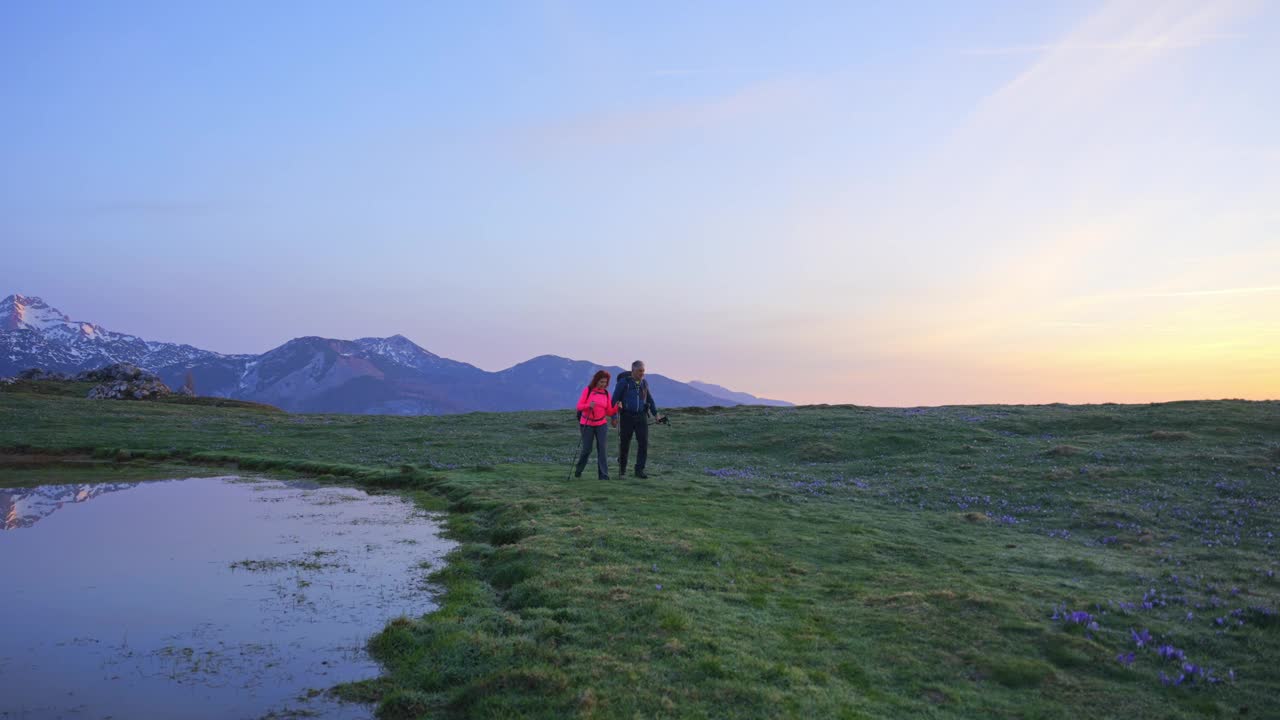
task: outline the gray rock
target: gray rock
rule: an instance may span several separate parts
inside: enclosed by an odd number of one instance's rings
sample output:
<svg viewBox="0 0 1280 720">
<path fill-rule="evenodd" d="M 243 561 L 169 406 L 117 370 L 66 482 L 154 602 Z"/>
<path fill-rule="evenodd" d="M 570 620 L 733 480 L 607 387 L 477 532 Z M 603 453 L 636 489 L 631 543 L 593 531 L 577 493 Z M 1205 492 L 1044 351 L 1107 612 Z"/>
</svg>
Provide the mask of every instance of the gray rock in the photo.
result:
<svg viewBox="0 0 1280 720">
<path fill-rule="evenodd" d="M 106 383 L 116 381 L 134 382 L 154 380 L 159 382 L 159 376 L 153 373 L 144 370 L 130 363 L 117 363 L 93 370 L 89 370 L 80 373 L 75 376 L 76 381 Z"/>
<path fill-rule="evenodd" d="M 166 396 L 172 393 L 171 389 L 156 377 L 152 377 L 133 380 L 116 380 L 102 383 L 92 388 L 86 396 L 90 399 L 145 400 Z"/>
</svg>

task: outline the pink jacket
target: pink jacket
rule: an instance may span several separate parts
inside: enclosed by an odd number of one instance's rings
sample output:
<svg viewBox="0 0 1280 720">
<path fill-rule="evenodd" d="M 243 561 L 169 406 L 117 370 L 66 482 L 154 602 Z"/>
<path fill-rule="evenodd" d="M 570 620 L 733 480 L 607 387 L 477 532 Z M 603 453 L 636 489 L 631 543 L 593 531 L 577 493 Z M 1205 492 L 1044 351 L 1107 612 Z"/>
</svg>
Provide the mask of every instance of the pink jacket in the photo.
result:
<svg viewBox="0 0 1280 720">
<path fill-rule="evenodd" d="M 584 388 L 577 405 L 577 410 L 581 412 L 580 425 L 598 426 L 606 423 L 608 417 L 616 415 L 617 409 L 612 403 L 607 390 Z M 593 396 L 596 403 L 593 408 L 589 402 Z"/>
</svg>

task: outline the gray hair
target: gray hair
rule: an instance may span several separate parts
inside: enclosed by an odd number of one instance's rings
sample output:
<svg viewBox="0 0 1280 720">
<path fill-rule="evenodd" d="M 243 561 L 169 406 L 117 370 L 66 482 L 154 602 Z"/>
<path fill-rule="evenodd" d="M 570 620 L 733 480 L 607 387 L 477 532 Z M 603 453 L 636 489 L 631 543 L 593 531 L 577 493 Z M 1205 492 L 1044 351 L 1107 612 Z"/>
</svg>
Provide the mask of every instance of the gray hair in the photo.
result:
<svg viewBox="0 0 1280 720">
<path fill-rule="evenodd" d="M 631 368 L 633 371 L 644 367 L 644 361 L 637 360 L 632 363 Z"/>
</svg>

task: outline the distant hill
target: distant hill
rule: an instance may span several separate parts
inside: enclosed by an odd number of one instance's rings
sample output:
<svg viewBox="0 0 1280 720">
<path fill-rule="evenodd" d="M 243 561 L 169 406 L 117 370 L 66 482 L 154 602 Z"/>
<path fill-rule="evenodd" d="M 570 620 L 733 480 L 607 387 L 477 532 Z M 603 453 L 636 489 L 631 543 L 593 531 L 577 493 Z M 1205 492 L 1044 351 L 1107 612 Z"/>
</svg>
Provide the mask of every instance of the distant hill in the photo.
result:
<svg viewBox="0 0 1280 720">
<path fill-rule="evenodd" d="M 734 404 L 788 407 L 793 407 L 794 404 L 786 401 L 760 398 L 748 393 L 733 391 L 718 385 L 694 380 L 687 383 L 688 386 Z"/>
<path fill-rule="evenodd" d="M 293 412 L 330 412 L 360 414 L 433 415 L 485 411 L 545 410 L 571 407 L 595 370 L 605 367 L 616 377 L 622 368 L 545 354 L 496 373 L 469 364 L 437 356 L 400 335 L 341 340 L 311 336 L 296 338 L 260 355 L 226 355 L 185 345 L 148 341 L 135 336 L 113 332 L 92 323 L 74 321 L 39 298 L 13 294 L 0 303 L 0 377 L 34 367 L 60 372 L 76 372 L 125 361 L 156 373 L 171 387 L 181 387 L 190 372 L 199 395 L 266 403 Z M 729 393 L 715 384 L 698 387 L 652 373 L 647 375 L 658 407 L 734 405 L 743 401 L 706 391 L 704 386 Z M 738 394 L 756 404 L 762 402 L 745 393 Z"/>
<path fill-rule="evenodd" d="M 624 369 L 617 366 L 607 366 L 550 355 L 543 355 L 496 373 L 502 386 L 513 390 L 523 387 L 528 388 L 529 407 L 519 409 L 550 409 L 566 406 L 558 398 L 571 397 L 573 402 L 597 369 L 606 369 L 612 374 L 611 389 L 617 377 Z M 703 407 L 737 404 L 659 374 L 645 373 L 657 407 Z"/>
</svg>

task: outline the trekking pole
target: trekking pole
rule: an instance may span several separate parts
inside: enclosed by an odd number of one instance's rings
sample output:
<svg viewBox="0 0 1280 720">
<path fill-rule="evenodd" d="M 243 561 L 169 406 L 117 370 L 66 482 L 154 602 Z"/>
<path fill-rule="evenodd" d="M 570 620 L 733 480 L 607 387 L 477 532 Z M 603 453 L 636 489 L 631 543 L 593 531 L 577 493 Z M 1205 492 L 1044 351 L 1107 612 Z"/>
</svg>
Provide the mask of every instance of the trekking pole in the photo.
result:
<svg viewBox="0 0 1280 720">
<path fill-rule="evenodd" d="M 568 471 L 566 478 L 566 482 L 572 478 L 573 472 L 581 453 L 582 445 L 582 437 L 580 433 L 579 437 L 579 441 L 576 446 Z"/>
</svg>

